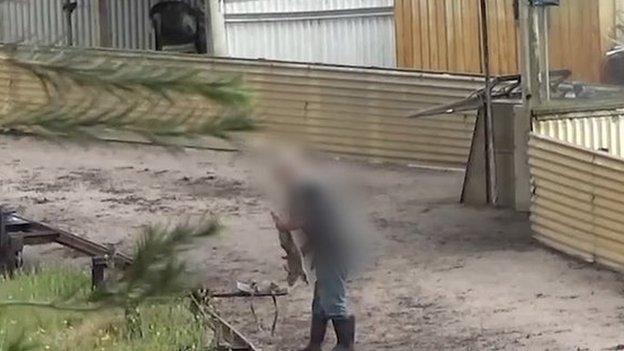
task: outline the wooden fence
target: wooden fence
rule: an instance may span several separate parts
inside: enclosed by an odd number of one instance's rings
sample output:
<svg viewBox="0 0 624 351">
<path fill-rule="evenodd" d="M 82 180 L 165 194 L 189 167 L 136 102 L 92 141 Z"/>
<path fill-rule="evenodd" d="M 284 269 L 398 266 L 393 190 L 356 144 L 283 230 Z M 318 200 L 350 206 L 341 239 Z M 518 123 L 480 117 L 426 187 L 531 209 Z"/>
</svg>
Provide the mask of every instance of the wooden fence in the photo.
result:
<svg viewBox="0 0 624 351">
<path fill-rule="evenodd" d="M 397 58 L 399 67 L 460 73 L 483 73 L 480 27 L 481 23 L 479 0 L 396 0 Z M 601 80 L 602 66 L 604 53 L 610 48 L 615 31 L 616 8 L 621 0 L 561 0 L 561 6 L 552 8 L 550 15 L 550 56 L 552 69 L 570 69 L 573 73 L 573 78 L 590 82 L 597 82 Z M 518 37 L 516 15 L 514 8 L 514 0 L 488 0 L 488 16 L 491 69 L 495 74 L 511 74 L 519 72 Z"/>
</svg>

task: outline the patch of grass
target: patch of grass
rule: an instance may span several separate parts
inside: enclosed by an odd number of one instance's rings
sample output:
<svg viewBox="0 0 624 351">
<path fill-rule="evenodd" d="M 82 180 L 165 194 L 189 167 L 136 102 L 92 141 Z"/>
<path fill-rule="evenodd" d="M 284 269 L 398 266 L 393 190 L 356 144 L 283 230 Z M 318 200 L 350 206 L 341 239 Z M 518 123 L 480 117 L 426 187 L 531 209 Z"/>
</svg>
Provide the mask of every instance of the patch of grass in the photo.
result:
<svg viewBox="0 0 624 351">
<path fill-rule="evenodd" d="M 142 336 L 132 336 L 127 327 L 124 311 L 120 309 L 107 309 L 89 313 L 62 311 L 28 307 L 11 307 L 0 310 L 0 350 L 7 350 L 9 345 L 22 336 L 22 344 L 35 345 L 34 350 L 93 350 L 144 351 L 197 350 L 203 350 L 204 332 L 188 308 L 188 300 L 172 298 L 158 304 L 146 303 L 139 306 Z M 47 268 L 37 272 L 24 272 L 11 279 L 0 279 L 0 300 L 37 301 L 56 301 L 63 300 L 75 294 L 86 296 L 90 293 L 90 278 L 87 273 L 68 269 L 56 268 Z"/>
</svg>

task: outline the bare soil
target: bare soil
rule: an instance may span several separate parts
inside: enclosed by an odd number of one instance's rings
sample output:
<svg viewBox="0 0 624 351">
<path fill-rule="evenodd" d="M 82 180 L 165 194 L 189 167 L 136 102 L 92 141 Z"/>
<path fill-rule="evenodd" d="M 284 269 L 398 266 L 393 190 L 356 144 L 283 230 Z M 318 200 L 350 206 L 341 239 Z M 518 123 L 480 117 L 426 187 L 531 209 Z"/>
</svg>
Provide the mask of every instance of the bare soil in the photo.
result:
<svg viewBox="0 0 624 351">
<path fill-rule="evenodd" d="M 591 350 L 616 349 L 624 342 L 624 304 L 621 275 L 560 255 L 537 244 L 532 240 L 527 215 L 507 210 L 467 207 L 457 204 L 463 173 L 355 163 L 344 163 L 363 178 L 367 188 L 367 200 L 360 205 L 367 208 L 380 239 L 379 248 L 384 253 L 373 266 L 356 278 L 352 287 L 353 303 L 357 313 L 359 350 Z M 88 146 L 53 144 L 32 139 L 3 137 L 0 142 L 0 185 L 3 203 L 9 203 L 26 215 L 101 242 L 118 244 L 121 250 L 130 251 L 137 228 L 148 222 L 174 220 L 184 216 L 209 212 L 220 214 L 228 229 L 222 236 L 209 239 L 193 252 L 193 262 L 205 277 L 206 283 L 221 290 L 230 290 L 237 280 L 285 280 L 276 234 L 268 214 L 272 206 L 250 180 L 256 171 L 236 154 L 194 150 L 173 154 L 156 147 L 109 144 Z M 278 330 L 271 336 L 272 305 L 269 299 L 254 301 L 260 323 L 254 321 L 247 299 L 220 302 L 221 313 L 265 350 L 295 350 L 304 343 L 307 334 L 311 289 L 301 285 L 280 301 Z M 56 246 L 43 246 L 26 250 L 26 261 L 44 264 L 60 261 L 86 263 L 84 259 L 73 260 L 74 254 Z"/>
</svg>

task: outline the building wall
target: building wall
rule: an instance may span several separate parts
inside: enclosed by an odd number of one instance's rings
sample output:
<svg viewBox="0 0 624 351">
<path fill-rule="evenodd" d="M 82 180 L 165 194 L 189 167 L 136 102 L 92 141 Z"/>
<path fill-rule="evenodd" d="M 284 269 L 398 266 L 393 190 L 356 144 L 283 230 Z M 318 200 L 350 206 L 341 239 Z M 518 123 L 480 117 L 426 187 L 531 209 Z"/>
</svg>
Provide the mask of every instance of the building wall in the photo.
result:
<svg viewBox="0 0 624 351">
<path fill-rule="evenodd" d="M 396 0 L 397 43 L 397 59 L 399 67 L 456 72 L 483 73 L 480 32 L 481 20 L 478 0 Z M 561 0 L 561 6 L 551 8 L 550 47 L 551 69 L 572 69 L 574 79 L 596 82 L 601 81 L 601 72 L 604 53 L 608 50 L 614 35 L 614 27 L 616 15 L 616 8 L 623 0 Z M 491 69 L 495 74 L 511 74 L 519 72 L 517 23 L 515 19 L 512 0 L 488 0 L 488 16 Z"/>
</svg>

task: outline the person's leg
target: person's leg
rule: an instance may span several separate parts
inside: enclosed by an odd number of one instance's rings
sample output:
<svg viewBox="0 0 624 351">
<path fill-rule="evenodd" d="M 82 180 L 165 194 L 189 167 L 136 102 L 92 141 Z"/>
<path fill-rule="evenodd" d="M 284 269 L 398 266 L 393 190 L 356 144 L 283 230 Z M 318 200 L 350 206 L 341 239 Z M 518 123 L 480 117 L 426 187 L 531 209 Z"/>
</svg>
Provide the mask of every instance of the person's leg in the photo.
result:
<svg viewBox="0 0 624 351">
<path fill-rule="evenodd" d="M 319 279 L 321 288 L 319 292 L 319 302 L 326 315 L 332 320 L 337 339 L 337 344 L 333 351 L 350 351 L 354 349 L 355 337 L 355 317 L 349 313 L 347 293 L 347 279 L 346 272 L 333 267 L 331 270 L 323 270 L 322 274 L 317 273 L 320 277 Z"/>
<path fill-rule="evenodd" d="M 310 330 L 310 340 L 308 344 L 302 351 L 321 351 L 323 342 L 325 338 L 327 326 L 329 319 L 325 315 L 325 313 L 320 302 L 319 293 L 319 284 L 317 281 L 315 285 L 313 302 L 312 303 L 312 318 Z"/>
<path fill-rule="evenodd" d="M 354 350 L 355 338 L 355 318 L 353 315 L 336 317 L 332 318 L 332 324 L 333 324 L 337 339 L 337 344 L 333 350 L 336 351 L 350 351 Z"/>
</svg>

